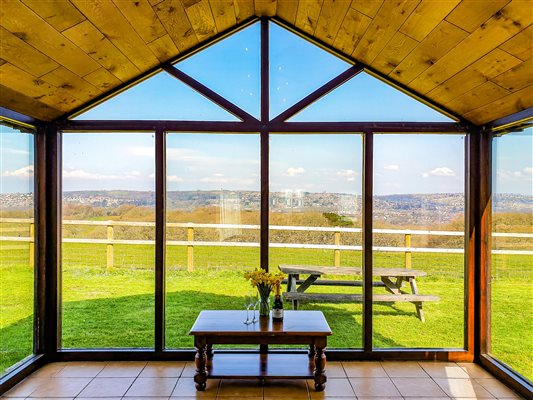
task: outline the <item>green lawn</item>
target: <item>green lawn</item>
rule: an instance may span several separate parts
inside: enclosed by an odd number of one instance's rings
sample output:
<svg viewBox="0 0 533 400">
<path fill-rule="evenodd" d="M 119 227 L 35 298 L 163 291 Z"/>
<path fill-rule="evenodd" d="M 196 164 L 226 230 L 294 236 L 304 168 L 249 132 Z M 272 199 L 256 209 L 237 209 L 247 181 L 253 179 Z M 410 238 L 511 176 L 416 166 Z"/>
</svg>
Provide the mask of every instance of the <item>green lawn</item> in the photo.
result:
<svg viewBox="0 0 533 400">
<path fill-rule="evenodd" d="M 63 348 L 152 347 L 154 324 L 154 277 L 153 268 L 154 246 L 115 246 L 115 267 L 106 271 L 106 245 L 65 244 L 63 250 L 63 315 L 62 338 Z M 195 247 L 195 271 L 186 272 L 186 248 L 168 247 L 167 252 L 167 347 L 172 348 L 192 348 L 192 340 L 187 334 L 198 312 L 202 309 L 242 309 L 242 295 L 251 289 L 242 276 L 242 270 L 259 266 L 259 249 Z M 440 302 L 425 304 L 426 323 L 417 320 L 413 304 L 374 305 L 374 347 L 418 347 L 461 348 L 463 344 L 463 255 L 419 254 L 413 256 L 413 268 L 425 271 L 429 275 L 418 280 L 420 293 L 440 296 Z M 533 377 L 532 366 L 531 273 L 533 256 L 496 256 L 494 260 L 492 331 L 492 353 L 529 378 Z M 27 251 L 2 251 L 0 299 L 1 310 L 0 335 L 0 371 L 32 353 L 33 271 L 28 265 Z M 329 348 L 356 348 L 362 345 L 361 304 L 326 304 L 304 304 L 302 309 L 316 309 L 324 312 L 334 332 L 329 342 Z M 332 251 L 310 250 L 272 249 L 270 257 L 272 266 L 283 263 L 332 265 Z M 403 265 L 403 253 L 376 253 L 374 261 L 375 266 L 399 267 Z M 356 252 L 342 252 L 341 265 L 361 265 L 361 254 Z M 319 287 L 313 291 L 338 291 L 355 292 L 361 288 L 343 288 Z"/>
</svg>

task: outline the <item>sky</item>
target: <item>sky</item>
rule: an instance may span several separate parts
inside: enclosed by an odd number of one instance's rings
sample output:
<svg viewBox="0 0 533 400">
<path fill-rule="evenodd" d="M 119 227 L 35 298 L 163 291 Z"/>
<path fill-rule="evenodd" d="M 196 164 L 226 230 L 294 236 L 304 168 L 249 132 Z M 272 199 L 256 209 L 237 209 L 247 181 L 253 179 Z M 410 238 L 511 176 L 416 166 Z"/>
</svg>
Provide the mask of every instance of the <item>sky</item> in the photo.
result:
<svg viewBox="0 0 533 400">
<path fill-rule="evenodd" d="M 361 135 L 355 134 L 270 135 L 270 191 L 301 191 L 361 194 L 362 148 Z M 409 193 L 464 193 L 464 135 L 376 135 L 374 145 L 374 190 L 377 195 Z M 167 186 L 169 190 L 259 190 L 260 158 L 259 136 L 255 134 L 200 134 L 172 133 L 167 136 Z M 122 133 L 80 134 L 64 133 L 63 186 L 64 191 L 85 190 L 154 190 L 154 135 L 149 133 Z M 259 25 L 256 24 L 180 62 L 177 67 L 255 116 L 259 116 L 260 86 Z M 450 119 L 369 75 L 361 73 L 293 117 L 290 121 L 450 121 Z M 238 120 L 164 71 L 81 115 L 76 119 L 158 119 L 232 121 Z M 275 116 L 351 66 L 350 65 L 276 25 L 271 23 L 270 64 L 270 101 L 271 117 Z M 523 133 L 508 135 L 496 141 L 495 159 L 497 170 L 494 183 L 500 192 L 532 194 L 532 129 Z M 1 192 L 27 192 L 33 190 L 33 148 L 30 135 L 1 126 Z"/>
</svg>

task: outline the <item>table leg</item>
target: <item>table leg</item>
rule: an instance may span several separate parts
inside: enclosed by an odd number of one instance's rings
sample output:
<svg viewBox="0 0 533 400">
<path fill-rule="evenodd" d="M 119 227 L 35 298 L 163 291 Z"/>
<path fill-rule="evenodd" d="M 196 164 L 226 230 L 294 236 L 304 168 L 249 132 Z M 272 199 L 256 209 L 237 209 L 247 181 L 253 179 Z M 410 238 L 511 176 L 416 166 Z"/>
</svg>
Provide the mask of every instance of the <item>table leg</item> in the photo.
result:
<svg viewBox="0 0 533 400">
<path fill-rule="evenodd" d="M 314 359 L 316 351 L 315 352 L 315 348 L 314 344 L 310 344 L 312 345 L 309 345 L 309 350 L 308 354 L 310 359 Z"/>
<path fill-rule="evenodd" d="M 414 302 L 416 309 L 417 314 L 419 318 L 422 322 L 425 322 L 425 318 L 423 308 L 422 309 L 423 303 L 421 302 Z M 418 294 L 418 290 L 415 278 L 413 277 L 414 278 L 409 278 L 409 282 L 411 287 L 411 290 L 413 294 Z"/>
<path fill-rule="evenodd" d="M 206 355 L 207 359 L 212 359 L 213 357 L 213 355 L 212 344 L 208 344 L 206 347 Z"/>
<path fill-rule="evenodd" d="M 321 339 L 316 341 L 315 346 L 315 368 L 314 373 L 315 391 L 319 392 L 325 390 L 325 385 L 327 378 L 325 374 L 326 360 L 326 356 L 324 352 L 326 345 L 326 341 Z"/>
<path fill-rule="evenodd" d="M 206 386 L 207 377 L 206 364 L 206 346 L 205 339 L 197 336 L 195 338 L 195 345 L 196 353 L 195 360 L 196 372 L 194 376 L 194 380 L 196 388 L 199 392 L 205 390 Z"/>
</svg>

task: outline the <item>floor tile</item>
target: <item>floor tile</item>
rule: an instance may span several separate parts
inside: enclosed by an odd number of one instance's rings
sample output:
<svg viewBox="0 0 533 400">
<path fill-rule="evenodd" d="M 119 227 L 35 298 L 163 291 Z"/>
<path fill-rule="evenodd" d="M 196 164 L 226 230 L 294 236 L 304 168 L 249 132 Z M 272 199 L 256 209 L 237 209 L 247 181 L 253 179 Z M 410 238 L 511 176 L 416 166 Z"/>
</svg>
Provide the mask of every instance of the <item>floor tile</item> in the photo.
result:
<svg viewBox="0 0 533 400">
<path fill-rule="evenodd" d="M 178 378 L 137 378 L 133 383 L 124 396 L 128 397 L 132 396 L 141 397 L 155 396 L 159 397 L 163 396 L 169 397 L 172 393 L 177 383 Z"/>
<path fill-rule="evenodd" d="M 319 399 L 327 399 L 333 397 L 355 397 L 355 394 L 351 385 L 347 378 L 329 378 L 329 376 L 325 386 L 325 390 L 321 392 L 316 392 L 314 389 L 314 380 L 308 380 L 309 393 L 312 400 Z"/>
<path fill-rule="evenodd" d="M 404 398 L 400 396 L 371 396 L 373 397 L 367 396 L 361 396 L 356 398 L 359 400 L 403 400 Z M 446 400 L 450 400 L 447 398 L 443 399 Z M 438 400 L 433 398 L 432 400 Z M 424 398 L 419 398 L 422 399 Z"/>
<path fill-rule="evenodd" d="M 47 378 L 47 383 L 38 387 L 31 393 L 30 397 L 75 397 L 88 385 L 92 378 L 59 378 L 54 377 L 50 378 Z"/>
<path fill-rule="evenodd" d="M 468 378 L 468 375 L 464 369 L 454 363 L 440 362 L 419 362 L 419 365 L 433 378 Z"/>
<path fill-rule="evenodd" d="M 31 376 L 25 379 L 3 395 L 5 397 L 22 397 L 24 398 L 28 396 L 40 386 L 48 383 L 49 379 L 47 378 L 35 378 Z"/>
<path fill-rule="evenodd" d="M 187 378 L 181 377 L 178 381 L 172 393 L 172 397 L 188 396 L 200 398 L 208 397 L 216 397 L 219 388 L 220 380 L 216 379 L 208 379 L 206 383 L 206 389 L 203 391 L 197 391 L 195 385 L 193 378 Z"/>
<path fill-rule="evenodd" d="M 194 362 L 186 362 L 185 366 L 182 372 L 181 377 L 194 377 L 196 369 L 195 364 Z"/>
<path fill-rule="evenodd" d="M 134 381 L 134 378 L 104 378 L 98 377 L 93 379 L 87 387 L 81 392 L 79 397 L 110 397 L 123 396 L 127 391 Z"/>
<path fill-rule="evenodd" d="M 445 392 L 430 378 L 391 378 L 394 384 L 398 389 L 402 396 L 409 397 L 446 397 Z"/>
<path fill-rule="evenodd" d="M 178 361 L 171 362 L 167 361 L 157 361 L 153 362 L 148 362 L 147 364 L 138 377 L 154 377 L 167 378 L 180 377 L 186 363 Z"/>
<path fill-rule="evenodd" d="M 108 364 L 105 362 L 73 362 L 71 363 L 67 363 L 61 370 L 57 372 L 54 376 L 59 377 L 94 377 Z"/>
<path fill-rule="evenodd" d="M 301 379 L 295 379 L 291 380 L 269 380 L 265 381 L 264 386 L 264 397 L 281 397 L 289 399 L 308 399 L 309 397 L 307 385 L 306 381 Z"/>
<path fill-rule="evenodd" d="M 254 397 L 263 397 L 263 389 L 262 384 L 260 380 L 240 380 L 222 379 L 220 385 L 218 396 L 221 397 L 231 397 L 236 398 L 247 397 L 245 398 Z"/>
<path fill-rule="evenodd" d="M 328 378 L 344 378 L 347 376 L 341 362 L 328 362 L 326 365 L 326 374 Z"/>
<path fill-rule="evenodd" d="M 392 382 L 390 378 L 350 378 L 350 382 L 357 397 L 368 396 L 400 396 L 400 394 Z"/>
<path fill-rule="evenodd" d="M 111 397 L 82 397 L 81 395 L 77 397 L 76 398 L 76 399 L 85 400 L 121 400 L 122 398 L 121 396 Z M 32 398 L 31 400 L 33 400 Z"/>
<path fill-rule="evenodd" d="M 389 377 L 385 371 L 382 367 L 380 362 L 343 362 L 342 364 L 346 373 L 347 377 Z"/>
<path fill-rule="evenodd" d="M 494 378 L 494 376 L 484 369 L 484 368 L 479 365 L 472 363 L 457 363 L 457 365 L 464 369 L 470 378 Z"/>
<path fill-rule="evenodd" d="M 60 363 L 54 363 L 48 364 L 42 367 L 33 373 L 31 374 L 32 378 L 39 378 L 52 377 L 60 371 L 66 366 L 66 363 L 62 362 Z"/>
<path fill-rule="evenodd" d="M 430 377 L 417 362 L 383 362 L 382 365 L 383 369 L 384 369 L 389 377 Z"/>
<path fill-rule="evenodd" d="M 484 388 L 481 385 L 470 379 L 454 379 L 438 378 L 434 378 L 434 380 L 444 391 L 448 396 L 453 397 L 484 398 L 493 398 L 493 396 Z"/>
<path fill-rule="evenodd" d="M 193 400 L 197 399 L 208 400 L 212 400 L 216 399 L 216 395 L 212 394 L 208 394 L 210 395 L 196 396 L 173 396 L 168 399 L 171 400 Z M 247 400 L 251 400 L 253 399 L 245 399 Z M 253 400 L 256 400 L 255 397 Z M 262 398 L 258 399 L 261 400 Z"/>
<path fill-rule="evenodd" d="M 496 398 L 520 398 L 520 396 L 504 384 L 498 380 L 494 378 L 490 379 L 482 378 L 477 378 L 473 380 L 482 386 Z"/>
<path fill-rule="evenodd" d="M 124 362 L 109 362 L 102 370 L 97 376 L 104 378 L 116 378 L 137 377 L 146 366 L 147 362 Z"/>
</svg>

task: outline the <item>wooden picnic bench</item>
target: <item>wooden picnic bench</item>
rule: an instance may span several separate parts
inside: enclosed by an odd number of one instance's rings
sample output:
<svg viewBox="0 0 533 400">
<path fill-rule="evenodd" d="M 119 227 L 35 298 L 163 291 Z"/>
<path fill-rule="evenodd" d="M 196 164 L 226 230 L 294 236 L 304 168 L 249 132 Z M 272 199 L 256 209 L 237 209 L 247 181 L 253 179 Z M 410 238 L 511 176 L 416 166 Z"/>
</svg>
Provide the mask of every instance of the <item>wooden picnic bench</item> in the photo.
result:
<svg viewBox="0 0 533 400">
<path fill-rule="evenodd" d="M 362 286 L 362 280 L 333 280 L 319 279 L 324 275 L 338 275 L 358 277 L 362 276 L 362 269 L 358 267 L 335 267 L 292 265 L 279 265 L 279 269 L 289 277 L 283 282 L 287 284 L 287 291 L 283 293 L 284 299 L 292 302 L 293 309 L 297 310 L 299 301 L 338 302 L 363 302 L 363 294 L 325 293 L 309 293 L 305 291 L 312 285 L 341 286 Z M 389 294 L 373 294 L 373 301 L 389 303 L 398 302 L 410 302 L 415 305 L 417 314 L 421 321 L 425 321 L 423 310 L 423 302 L 440 300 L 439 296 L 418 294 L 416 278 L 426 276 L 426 272 L 403 268 L 373 268 L 373 275 L 381 279 L 373 282 L 373 287 L 383 287 Z M 411 293 L 404 291 L 401 286 L 408 282 L 411 289 Z M 310 275 L 305 279 L 300 279 L 300 275 Z"/>
</svg>

